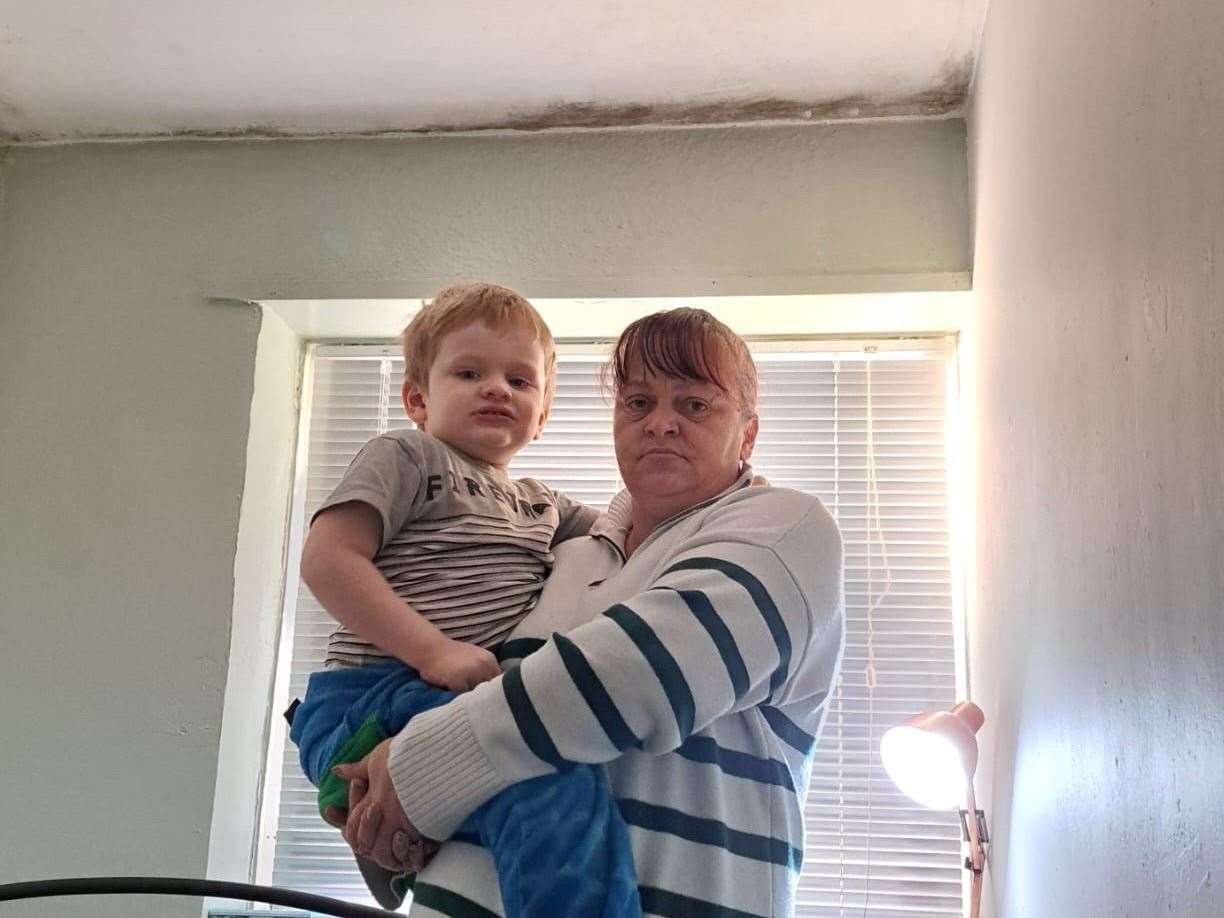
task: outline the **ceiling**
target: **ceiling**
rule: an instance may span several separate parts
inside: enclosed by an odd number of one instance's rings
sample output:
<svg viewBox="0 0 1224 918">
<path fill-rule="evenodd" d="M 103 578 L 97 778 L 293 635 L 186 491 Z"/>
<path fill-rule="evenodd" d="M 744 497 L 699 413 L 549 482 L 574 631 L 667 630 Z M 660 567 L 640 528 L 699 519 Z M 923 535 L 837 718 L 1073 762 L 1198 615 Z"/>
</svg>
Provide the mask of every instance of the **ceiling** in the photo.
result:
<svg viewBox="0 0 1224 918">
<path fill-rule="evenodd" d="M 634 125 L 946 115 L 959 112 L 969 84 L 987 0 L 581 0 L 575 2 L 467 0 L 426 3 L 415 0 L 212 0 L 38 0 L 0 0 L 0 141 L 25 142 L 179 136 L 287 136 Z"/>
</svg>

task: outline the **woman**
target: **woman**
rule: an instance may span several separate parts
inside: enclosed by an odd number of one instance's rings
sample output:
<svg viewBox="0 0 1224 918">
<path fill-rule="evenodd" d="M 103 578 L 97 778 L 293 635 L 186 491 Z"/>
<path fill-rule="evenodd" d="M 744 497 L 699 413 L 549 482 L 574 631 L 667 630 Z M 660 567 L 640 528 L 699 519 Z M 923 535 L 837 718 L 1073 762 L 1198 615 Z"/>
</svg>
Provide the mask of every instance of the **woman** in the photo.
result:
<svg viewBox="0 0 1224 918">
<path fill-rule="evenodd" d="M 801 814 L 810 759 L 845 639 L 841 578 L 842 548 L 835 522 L 816 498 L 756 481 L 748 464 L 757 433 L 755 368 L 744 341 L 703 310 L 679 309 L 639 319 L 620 336 L 611 362 L 616 456 L 626 486 L 588 536 L 557 546 L 555 567 L 536 608 L 517 628 L 507 646 L 532 653 L 506 674 L 417 719 L 344 775 L 354 780 L 345 837 L 357 852 L 390 866 L 421 867 L 431 839 L 447 840 L 468 814 L 506 786 L 582 762 L 603 763 L 631 836 L 644 914 L 672 916 L 789 916 L 804 843 Z M 501 914 L 492 863 L 483 849 L 455 839 L 417 877 L 413 915 Z"/>
</svg>

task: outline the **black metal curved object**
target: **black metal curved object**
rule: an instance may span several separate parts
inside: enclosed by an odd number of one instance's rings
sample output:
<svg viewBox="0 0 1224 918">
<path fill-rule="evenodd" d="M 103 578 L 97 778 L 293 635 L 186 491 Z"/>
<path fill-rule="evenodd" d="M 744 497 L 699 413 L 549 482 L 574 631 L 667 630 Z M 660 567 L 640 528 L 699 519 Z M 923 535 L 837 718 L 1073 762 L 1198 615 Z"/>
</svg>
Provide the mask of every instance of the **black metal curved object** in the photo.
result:
<svg viewBox="0 0 1224 918">
<path fill-rule="evenodd" d="M 303 909 L 340 918 L 386 918 L 390 913 L 383 910 L 283 888 L 241 883 L 178 877 L 84 877 L 41 880 L 0 885 L 0 902 L 21 899 L 81 895 L 139 894 L 175 895 L 224 898 L 252 901 Z"/>
</svg>

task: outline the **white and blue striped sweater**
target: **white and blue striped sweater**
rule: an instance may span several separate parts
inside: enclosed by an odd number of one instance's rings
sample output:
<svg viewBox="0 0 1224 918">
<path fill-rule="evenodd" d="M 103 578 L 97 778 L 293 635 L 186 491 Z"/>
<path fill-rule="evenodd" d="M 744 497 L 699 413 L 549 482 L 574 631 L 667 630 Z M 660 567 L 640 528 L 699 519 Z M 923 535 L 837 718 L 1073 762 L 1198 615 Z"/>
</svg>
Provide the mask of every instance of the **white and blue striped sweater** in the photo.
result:
<svg viewBox="0 0 1224 918">
<path fill-rule="evenodd" d="M 511 646 L 538 650 L 504 676 L 414 720 L 392 743 L 391 778 L 410 819 L 427 836 L 446 839 L 469 813 L 503 787 L 578 762 L 604 763 L 631 836 L 644 914 L 666 916 L 785 916 L 791 913 L 803 846 L 802 805 L 813 747 L 840 662 L 844 638 L 841 540 L 835 522 L 818 500 L 794 491 L 750 484 L 749 469 L 732 490 L 661 524 L 626 561 L 622 552 L 629 497 L 620 495 L 588 535 L 557 546 L 556 565 L 535 609 L 514 632 Z M 419 878 L 413 915 L 501 915 L 496 882 L 487 853 L 458 841 L 448 844 Z"/>
</svg>

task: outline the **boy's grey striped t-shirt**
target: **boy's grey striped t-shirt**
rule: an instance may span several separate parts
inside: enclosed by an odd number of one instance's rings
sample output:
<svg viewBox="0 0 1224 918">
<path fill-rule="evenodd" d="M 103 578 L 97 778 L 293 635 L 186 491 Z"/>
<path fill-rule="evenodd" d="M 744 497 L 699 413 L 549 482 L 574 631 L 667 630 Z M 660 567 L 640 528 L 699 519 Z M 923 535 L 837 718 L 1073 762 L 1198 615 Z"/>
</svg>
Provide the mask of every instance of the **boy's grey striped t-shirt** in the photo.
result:
<svg viewBox="0 0 1224 918">
<path fill-rule="evenodd" d="M 553 563 L 552 546 L 557 542 L 586 532 L 599 514 L 532 479 L 513 480 L 496 468 L 467 456 L 421 430 L 399 430 L 372 439 L 355 457 L 340 483 L 314 514 L 350 501 L 364 502 L 380 514 L 383 526 L 381 547 L 372 561 L 397 594 L 450 638 L 487 647 L 496 646 L 533 606 Z M 364 665 L 391 657 L 339 625 L 330 638 L 325 666 Z"/>
</svg>

